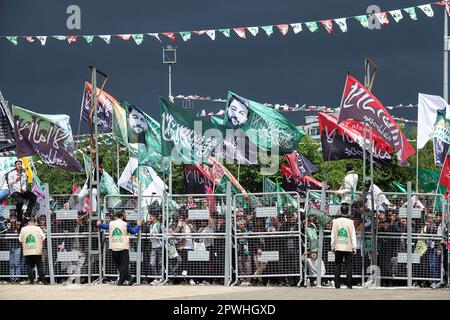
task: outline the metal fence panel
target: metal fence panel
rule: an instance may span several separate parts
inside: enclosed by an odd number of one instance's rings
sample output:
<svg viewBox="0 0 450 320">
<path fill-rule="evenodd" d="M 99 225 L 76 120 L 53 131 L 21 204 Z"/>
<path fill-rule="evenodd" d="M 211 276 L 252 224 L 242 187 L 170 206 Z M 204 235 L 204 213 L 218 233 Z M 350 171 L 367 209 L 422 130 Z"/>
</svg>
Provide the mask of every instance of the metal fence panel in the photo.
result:
<svg viewBox="0 0 450 320">
<path fill-rule="evenodd" d="M 165 269 L 167 279 L 175 283 L 188 281 L 192 284 L 203 280 L 203 285 L 211 282 L 224 283 L 226 259 L 225 251 L 225 241 L 226 195 L 199 195 L 171 195 L 167 204 L 168 209 L 166 219 L 167 233 Z"/>
<path fill-rule="evenodd" d="M 105 210 L 103 222 L 109 223 L 116 213 L 122 210 L 127 213 L 127 219 L 133 227 L 138 220 L 143 220 L 144 223 L 140 230 L 139 234 L 134 235 L 130 235 L 130 273 L 134 278 L 140 275 L 140 279 L 145 283 L 161 283 L 164 278 L 164 240 L 163 235 L 165 220 L 164 209 L 164 202 L 162 197 L 154 196 L 142 196 L 142 208 L 138 211 L 138 197 L 133 195 L 121 195 L 119 196 L 106 196 L 104 203 Z M 118 276 L 118 271 L 114 264 L 109 247 L 109 236 L 108 231 L 105 231 L 103 241 L 103 275 L 111 280 L 116 280 Z"/>
<path fill-rule="evenodd" d="M 67 194 L 65 195 L 50 195 L 51 236 L 55 282 L 78 283 L 86 283 L 89 275 L 88 264 L 88 256 L 91 251 L 92 264 L 91 276 L 100 277 L 99 233 L 95 223 L 91 223 L 91 231 L 92 247 L 89 251 L 89 214 L 83 211 L 83 203 L 79 200 L 77 196 Z"/>
<path fill-rule="evenodd" d="M 407 282 L 407 204 L 407 194 L 399 193 L 383 193 L 376 196 L 373 207 L 376 220 L 372 219 L 371 211 L 372 207 L 370 200 L 362 198 L 362 193 L 356 192 L 354 201 L 350 207 L 350 218 L 354 221 L 357 240 L 357 252 L 353 259 L 353 276 L 359 284 L 364 285 L 375 284 L 383 286 L 404 286 Z M 411 193 L 413 206 L 412 211 L 412 255 L 410 259 L 412 266 L 412 279 L 415 283 L 423 285 L 429 285 L 442 279 L 442 251 L 440 246 L 443 238 L 442 231 L 442 225 L 445 201 L 441 195 L 433 194 L 421 194 Z M 305 247 L 309 256 L 314 249 L 322 248 L 322 260 L 326 271 L 322 278 L 334 278 L 334 255 L 330 247 L 331 221 L 324 226 L 324 236 L 321 243 L 317 236 L 320 222 L 317 216 L 313 215 L 304 220 L 306 232 Z M 327 218 L 332 218 L 340 212 L 340 199 L 335 195 L 335 191 L 326 191 L 325 203 L 321 203 L 320 194 L 310 191 L 307 195 L 305 210 L 307 214 L 310 207 L 318 209 L 322 205 Z M 371 262 L 372 244 L 371 224 L 375 223 L 376 235 L 375 233 L 377 256 L 376 263 Z M 308 269 L 308 261 L 305 259 L 305 277 L 315 278 L 316 274 L 312 274 Z M 341 275 L 345 277 L 344 270 Z M 320 220 L 325 221 L 322 216 Z"/>
<path fill-rule="evenodd" d="M 301 262 L 302 250 L 300 215 L 301 211 L 299 196 L 297 192 L 273 192 L 248 195 L 239 194 L 234 196 L 233 233 L 234 267 L 236 278 L 242 285 L 261 284 L 267 281 L 277 283 L 285 282 L 291 285 L 297 285 L 302 277 L 302 266 Z"/>
</svg>

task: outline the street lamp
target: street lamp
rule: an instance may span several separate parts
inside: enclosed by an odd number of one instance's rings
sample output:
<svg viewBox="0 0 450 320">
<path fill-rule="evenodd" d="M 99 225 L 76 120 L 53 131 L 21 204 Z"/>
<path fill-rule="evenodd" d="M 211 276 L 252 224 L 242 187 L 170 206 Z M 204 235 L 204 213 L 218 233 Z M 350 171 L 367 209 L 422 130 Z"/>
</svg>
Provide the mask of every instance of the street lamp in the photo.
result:
<svg viewBox="0 0 450 320">
<path fill-rule="evenodd" d="M 175 64 L 176 62 L 176 46 L 175 48 L 169 45 L 165 48 L 163 46 L 163 62 L 164 64 L 168 64 L 169 70 L 169 99 L 172 95 L 172 91 L 171 76 L 171 70 L 172 64 Z"/>
</svg>

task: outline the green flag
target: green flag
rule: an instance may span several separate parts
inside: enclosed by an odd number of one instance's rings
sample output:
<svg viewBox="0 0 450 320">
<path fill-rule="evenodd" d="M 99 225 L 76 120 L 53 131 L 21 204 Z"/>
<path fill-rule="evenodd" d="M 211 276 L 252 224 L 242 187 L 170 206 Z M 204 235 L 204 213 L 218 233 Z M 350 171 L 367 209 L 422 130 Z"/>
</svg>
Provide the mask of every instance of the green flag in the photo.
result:
<svg viewBox="0 0 450 320">
<path fill-rule="evenodd" d="M 364 28 L 368 28 L 368 19 L 366 15 L 361 15 L 359 16 L 355 16 L 355 19 L 359 21 Z"/>
<path fill-rule="evenodd" d="M 221 29 L 217 30 L 220 31 L 225 37 L 229 38 L 230 36 L 230 29 Z"/>
<path fill-rule="evenodd" d="M 404 8 L 404 11 L 407 12 L 412 20 L 417 20 L 417 16 L 416 12 L 415 7 L 410 7 L 408 8 Z"/>
<path fill-rule="evenodd" d="M 191 32 L 179 32 L 184 42 L 185 40 L 185 42 L 191 39 Z"/>
<path fill-rule="evenodd" d="M 332 219 L 332 217 L 323 211 L 309 206 L 307 215 L 310 216 L 314 216 L 322 227 L 325 228 L 326 224 L 330 222 Z"/>
<path fill-rule="evenodd" d="M 419 168 L 418 173 L 419 182 L 424 192 L 434 192 L 436 191 L 439 179 L 439 174 L 431 170 L 427 169 L 420 169 Z M 438 191 L 441 191 L 441 186 L 440 186 Z"/>
<path fill-rule="evenodd" d="M 210 156 L 214 155 L 222 149 L 223 137 L 226 136 L 224 126 L 218 126 L 200 117 L 194 115 L 188 111 L 176 106 L 172 103 L 161 97 L 160 96 L 161 120 L 161 131 L 162 151 L 163 157 L 170 157 L 177 163 L 189 164 L 202 163 L 207 163 Z M 209 135 L 205 135 L 208 131 Z"/>
<path fill-rule="evenodd" d="M 243 98 L 232 92 L 228 91 L 226 111 L 224 115 L 224 121 L 226 121 L 228 127 L 236 129 L 242 129 L 249 140 L 263 150 L 272 151 L 277 147 L 279 153 L 290 153 L 295 150 L 304 133 L 275 110 L 257 102 Z"/>
<path fill-rule="evenodd" d="M 306 22 L 305 24 L 311 32 L 315 32 L 318 31 L 318 26 L 316 22 Z"/>
<path fill-rule="evenodd" d="M 294 208 L 298 208 L 297 202 L 291 194 L 287 194 L 283 188 L 279 184 L 274 182 L 268 178 L 264 177 L 264 188 L 263 193 L 274 193 L 276 192 L 285 194 L 269 195 L 264 195 L 264 205 L 270 205 L 273 203 L 277 203 L 277 208 L 282 209 L 288 204 L 292 205 Z"/>
<path fill-rule="evenodd" d="M 133 34 L 132 37 L 136 43 L 138 45 L 139 45 L 143 42 L 144 38 L 143 34 Z"/>
<path fill-rule="evenodd" d="M 273 25 L 269 25 L 267 26 L 263 26 L 261 27 L 266 33 L 269 38 L 273 33 Z"/>
<path fill-rule="evenodd" d="M 395 192 L 402 193 L 407 193 L 406 187 L 402 184 L 398 183 L 394 183 L 394 188 Z"/>
<path fill-rule="evenodd" d="M 16 45 L 18 44 L 17 37 L 18 36 L 7 36 L 6 38 L 15 45 Z"/>
<path fill-rule="evenodd" d="M 144 112 L 135 106 L 125 102 L 123 108 L 119 105 L 113 104 L 113 134 L 118 142 L 128 148 L 131 156 L 138 159 L 138 165 L 143 166 L 150 166 L 160 171 L 167 171 L 168 168 L 163 167 L 161 139 L 161 133 L 160 124 L 149 116 Z"/>
<path fill-rule="evenodd" d="M 87 41 L 87 43 L 90 45 L 92 45 L 92 40 L 93 42 L 94 36 L 92 35 L 86 35 L 82 37 Z"/>
</svg>

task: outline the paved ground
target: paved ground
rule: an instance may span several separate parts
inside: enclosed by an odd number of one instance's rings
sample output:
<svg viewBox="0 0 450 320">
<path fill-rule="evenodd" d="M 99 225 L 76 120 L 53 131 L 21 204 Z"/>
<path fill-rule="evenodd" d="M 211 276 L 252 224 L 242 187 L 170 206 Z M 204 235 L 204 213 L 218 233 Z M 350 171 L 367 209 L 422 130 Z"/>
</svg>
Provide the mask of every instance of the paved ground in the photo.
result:
<svg viewBox="0 0 450 320">
<path fill-rule="evenodd" d="M 123 287 L 108 285 L 56 285 L 52 286 L 30 285 L 0 285 L 0 300 L 13 300 L 28 299 L 51 300 L 62 299 L 67 300 L 116 299 L 125 297 L 131 300 L 152 299 L 210 300 L 251 300 L 255 299 L 266 300 L 283 300 L 287 299 L 298 300 L 330 300 L 334 299 L 355 300 L 407 300 L 411 299 L 420 300 L 430 300 L 441 299 L 450 300 L 450 289 L 433 290 L 420 288 L 421 289 L 369 289 L 355 288 L 351 290 L 343 288 L 339 290 L 328 288 L 272 287 L 235 287 L 213 286 L 151 286 L 145 285 L 141 286 Z"/>
</svg>

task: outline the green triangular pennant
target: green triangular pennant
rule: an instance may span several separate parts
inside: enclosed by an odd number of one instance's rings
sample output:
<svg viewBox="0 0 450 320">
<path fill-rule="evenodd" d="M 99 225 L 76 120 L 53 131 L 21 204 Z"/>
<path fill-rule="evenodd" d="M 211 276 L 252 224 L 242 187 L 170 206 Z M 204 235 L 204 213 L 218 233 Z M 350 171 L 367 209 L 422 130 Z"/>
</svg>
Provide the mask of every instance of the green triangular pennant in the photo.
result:
<svg viewBox="0 0 450 320">
<path fill-rule="evenodd" d="M 94 36 L 92 35 L 84 35 L 83 37 L 87 42 L 89 45 L 92 45 L 92 40 L 93 42 Z"/>
<path fill-rule="evenodd" d="M 415 7 L 410 7 L 408 8 L 404 8 L 404 11 L 407 12 L 412 20 L 417 20 L 417 15 L 415 9 Z"/>
<path fill-rule="evenodd" d="M 16 45 L 18 44 L 17 37 L 18 36 L 7 36 L 6 38 L 15 45 Z"/>
<path fill-rule="evenodd" d="M 364 28 L 368 28 L 368 19 L 366 15 L 361 15 L 359 16 L 355 16 L 355 19 L 359 21 Z"/>
<path fill-rule="evenodd" d="M 318 30 L 318 26 L 316 22 L 306 22 L 305 24 L 311 32 L 316 32 Z"/>
<path fill-rule="evenodd" d="M 66 40 L 66 36 L 63 36 L 56 35 L 52 36 L 52 37 L 58 40 Z"/>
<path fill-rule="evenodd" d="M 269 38 L 273 33 L 273 25 L 269 25 L 267 26 L 263 26 L 261 27 L 266 33 Z"/>
<path fill-rule="evenodd" d="M 138 46 L 139 45 L 142 43 L 142 42 L 144 38 L 143 34 L 133 34 L 132 37 Z"/>
<path fill-rule="evenodd" d="M 224 36 L 228 38 L 229 36 L 230 38 L 230 29 L 220 29 L 217 31 L 221 31 L 219 32 L 223 33 Z"/>
<path fill-rule="evenodd" d="M 185 40 L 185 42 L 191 39 L 191 32 L 179 32 L 184 42 Z"/>
</svg>

